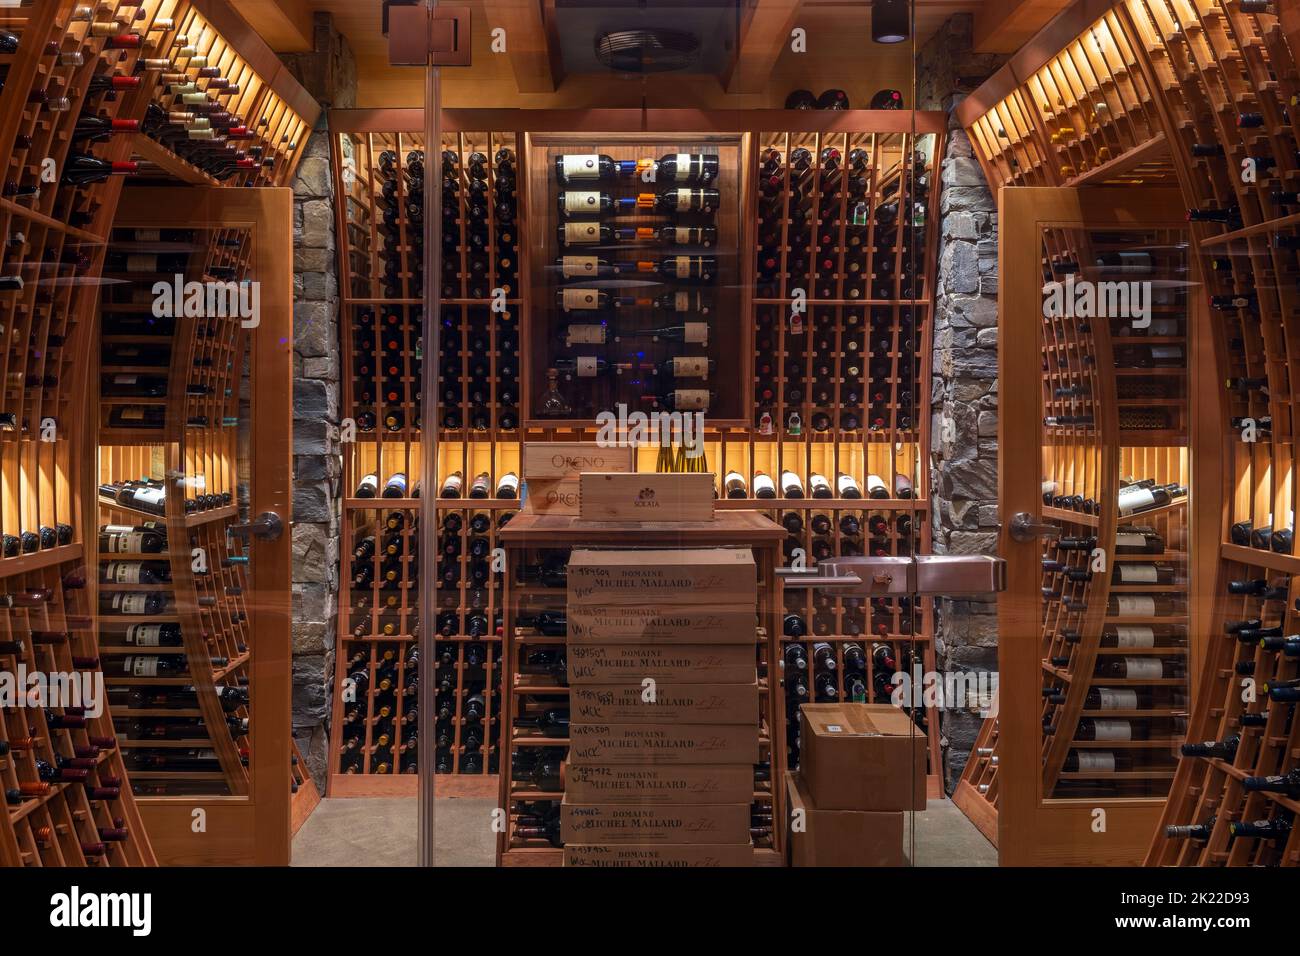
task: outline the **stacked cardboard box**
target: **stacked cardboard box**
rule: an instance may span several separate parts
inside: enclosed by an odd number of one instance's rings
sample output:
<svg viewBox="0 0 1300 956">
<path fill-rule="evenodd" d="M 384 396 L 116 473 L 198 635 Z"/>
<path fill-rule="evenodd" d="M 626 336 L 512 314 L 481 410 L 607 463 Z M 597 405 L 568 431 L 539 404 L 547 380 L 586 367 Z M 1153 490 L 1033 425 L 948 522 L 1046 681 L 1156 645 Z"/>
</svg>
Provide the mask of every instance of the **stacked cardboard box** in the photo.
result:
<svg viewBox="0 0 1300 956">
<path fill-rule="evenodd" d="M 697 550 L 573 551 L 568 568 L 568 659 L 570 690 L 570 746 L 561 816 L 566 866 L 751 866 L 753 859 L 750 826 L 755 764 L 759 758 L 759 702 L 755 650 L 757 601 L 756 568 L 749 550 L 701 549 Z"/>
<path fill-rule="evenodd" d="M 926 737 L 903 711 L 890 705 L 841 703 L 804 705 L 799 710 L 801 751 L 799 770 L 785 774 L 789 809 L 787 844 L 793 866 L 901 866 L 907 863 L 903 843 L 905 810 L 926 808 Z"/>
</svg>

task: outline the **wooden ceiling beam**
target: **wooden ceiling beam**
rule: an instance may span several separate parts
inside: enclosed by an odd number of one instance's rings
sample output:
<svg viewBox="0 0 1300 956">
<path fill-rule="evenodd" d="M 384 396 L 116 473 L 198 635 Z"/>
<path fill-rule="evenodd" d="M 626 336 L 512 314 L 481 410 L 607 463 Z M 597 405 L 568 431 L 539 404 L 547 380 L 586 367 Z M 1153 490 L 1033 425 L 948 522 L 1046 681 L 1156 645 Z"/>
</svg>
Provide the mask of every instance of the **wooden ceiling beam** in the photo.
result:
<svg viewBox="0 0 1300 956">
<path fill-rule="evenodd" d="M 262 37 L 272 50 L 278 53 L 309 52 L 314 49 L 313 11 L 309 0 L 231 0 L 231 6 Z"/>
<path fill-rule="evenodd" d="M 498 28 L 504 29 L 505 54 L 508 58 L 520 93 L 550 93 L 555 91 L 563 76 L 558 38 L 554 33 L 554 0 L 484 0 L 484 16 L 489 45 L 492 41 L 491 32 Z M 481 41 L 475 44 L 477 50 L 482 50 L 485 44 Z"/>
<path fill-rule="evenodd" d="M 978 53 L 1015 53 L 1054 17 L 1069 5 L 1072 0 L 998 0 L 998 2 L 985 2 L 976 10 L 973 37 L 973 52 Z"/>
<path fill-rule="evenodd" d="M 770 81 L 773 70 L 783 50 L 790 41 L 790 35 L 804 0 L 754 0 L 749 15 L 742 25 L 735 57 L 722 82 L 728 94 L 762 92 Z"/>
</svg>

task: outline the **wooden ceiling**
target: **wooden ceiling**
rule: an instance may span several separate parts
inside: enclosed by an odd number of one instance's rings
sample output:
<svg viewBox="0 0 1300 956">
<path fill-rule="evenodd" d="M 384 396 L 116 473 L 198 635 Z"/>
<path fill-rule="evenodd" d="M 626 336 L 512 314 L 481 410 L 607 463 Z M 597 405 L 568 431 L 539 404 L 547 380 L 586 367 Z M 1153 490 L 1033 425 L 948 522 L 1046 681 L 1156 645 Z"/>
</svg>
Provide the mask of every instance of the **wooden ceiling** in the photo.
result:
<svg viewBox="0 0 1300 956">
<path fill-rule="evenodd" d="M 981 52 L 1013 52 L 1067 4 L 1069 0 L 915 0 L 916 42 L 887 46 L 870 42 L 870 17 L 865 0 L 739 0 L 745 11 L 736 63 L 721 76 L 674 74 L 629 78 L 610 73 L 564 75 L 554 34 L 555 0 L 460 0 L 473 12 L 473 66 L 443 70 L 443 103 L 448 106 L 559 108 L 661 106 L 746 109 L 780 106 L 789 90 L 803 87 L 818 92 L 833 85 L 846 89 L 856 106 L 883 86 L 911 90 L 914 48 L 924 43 L 953 13 L 974 12 L 976 49 Z M 424 95 L 420 69 L 389 67 L 386 41 L 381 32 L 381 0 L 230 0 L 279 53 L 311 49 L 312 13 L 327 10 L 352 48 L 359 67 L 358 105 L 373 107 L 419 106 Z M 807 30 L 807 54 L 791 52 L 788 35 L 794 25 Z M 507 54 L 492 52 L 490 32 L 495 27 L 506 27 Z M 609 7 L 632 0 L 608 0 Z"/>
</svg>

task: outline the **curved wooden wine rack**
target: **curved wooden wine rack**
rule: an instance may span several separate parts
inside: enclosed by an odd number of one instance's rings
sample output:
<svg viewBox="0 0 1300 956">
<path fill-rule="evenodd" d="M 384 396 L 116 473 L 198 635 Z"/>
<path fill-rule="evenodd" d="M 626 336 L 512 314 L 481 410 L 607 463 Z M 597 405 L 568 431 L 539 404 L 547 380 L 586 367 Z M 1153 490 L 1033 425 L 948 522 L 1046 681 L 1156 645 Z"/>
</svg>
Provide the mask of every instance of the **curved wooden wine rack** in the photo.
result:
<svg viewBox="0 0 1300 956">
<path fill-rule="evenodd" d="M 448 359 L 461 373 L 443 392 L 438 436 L 443 475 L 422 476 L 417 422 L 422 354 L 412 361 L 422 302 L 419 229 L 410 212 L 410 180 L 402 174 L 414 150 L 425 150 L 421 110 L 337 110 L 330 113 L 338 210 L 344 314 L 345 417 L 374 416 L 345 455 L 344 485 L 352 495 L 365 475 L 377 474 L 380 487 L 396 472 L 427 493 L 458 470 L 466 482 L 486 471 L 491 489 L 507 472 L 519 473 L 523 441 L 592 441 L 596 432 L 577 421 L 548 422 L 529 414 L 543 389 L 554 284 L 548 269 L 554 250 L 553 144 L 574 135 L 621 159 L 661 154 L 701 125 L 740 140 L 735 170 L 744 213 L 729 209 L 742 251 L 758 248 L 759 158 L 767 150 L 865 151 L 866 204 L 920 202 L 925 217 L 909 240 L 886 243 L 883 228 L 849 244 L 853 209 L 846 189 L 831 203 L 832 176 L 818 160 L 800 185 L 803 196 L 835 223 L 833 263 L 807 274 L 809 310 L 801 333 L 787 322 L 794 295 L 794 260 L 813 256 L 816 236 L 804 250 L 789 244 L 792 178 L 805 176 L 782 165 L 779 258 L 772 271 L 788 278 L 756 297 L 757 253 L 741 251 L 737 268 L 741 288 L 739 374 L 753 384 L 736 417 L 705 429 L 706 457 L 715 474 L 796 471 L 806 484 L 811 473 L 881 476 L 892 489 L 897 476 L 915 481 L 918 496 L 881 499 L 720 499 L 716 505 L 798 516 L 785 553 L 849 554 L 869 545 L 892 555 L 928 549 L 929 350 L 937 219 L 945 119 L 942 114 L 870 111 L 809 115 L 780 111 L 747 111 L 702 118 L 694 113 L 605 111 L 598 120 L 580 112 L 443 110 L 443 148 L 456 156 L 458 215 L 445 221 L 452 267 L 423 281 L 442 281 L 443 331 L 459 351 Z M 373 687 L 387 651 L 397 668 L 383 671 L 398 689 L 408 687 L 406 658 L 414 637 L 415 592 L 406 589 L 399 615 L 387 622 L 373 610 L 385 593 L 369 585 L 340 610 L 330 791 L 336 794 L 414 793 L 415 779 L 379 779 L 409 767 L 391 730 L 376 761 L 373 726 L 401 728 L 405 703 L 376 703 Z M 491 517 L 484 535 L 490 550 L 499 547 L 498 521 L 518 507 L 514 499 L 438 498 L 439 513 L 461 519 L 459 556 L 440 558 L 439 573 L 455 564 L 457 580 L 441 590 L 457 630 L 433 638 L 452 655 L 442 674 L 451 677 L 455 705 L 441 786 L 456 792 L 479 792 L 476 777 L 499 769 L 492 759 L 463 766 L 461 708 L 467 691 L 500 687 L 500 585 L 488 587 L 483 608 L 474 607 L 468 544 L 469 522 L 478 511 Z M 829 641 L 836 647 L 838 693 L 845 694 L 843 648 L 851 642 L 887 644 L 890 658 L 934 670 L 933 623 L 929 608 L 865 607 L 793 590 L 786 610 L 818 623 L 802 642 Z M 488 196 L 496 191 L 496 152 L 503 147 L 512 153 L 519 205 L 506 224 L 488 202 L 485 273 L 476 272 L 468 229 L 466 160 L 473 151 L 485 154 Z M 343 540 L 349 552 L 396 513 L 409 530 L 418 500 L 349 497 L 345 501 Z M 405 331 L 401 374 L 386 378 L 356 361 L 382 354 L 385 315 Z M 838 362 L 827 375 L 833 386 L 822 401 L 811 394 L 819 357 L 847 354 L 861 360 Z M 938 714 L 931 709 L 923 722 L 930 739 L 931 791 L 941 778 Z M 369 687 L 362 707 L 354 707 L 345 679 L 361 667 Z M 884 522 L 880 534 L 853 534 L 841 529 L 840 518 Z M 478 354 L 488 363 L 486 392 L 474 395 L 470 363 Z M 851 406 L 849 391 L 860 392 L 859 428 L 838 412 Z M 466 632 L 476 610 L 490 625 L 480 642 Z M 639 450 L 639 470 L 655 471 L 657 447 Z M 491 289 L 506 286 L 505 312 L 491 310 Z M 464 655 L 473 646 L 485 647 L 485 663 L 470 663 Z M 813 417 L 824 409 L 831 413 L 825 431 L 813 427 Z M 497 240 L 512 230 L 514 263 Z M 800 434 L 786 428 L 791 412 L 802 417 Z M 812 517 L 828 518 L 830 530 L 813 532 Z M 765 435 L 760 406 L 765 406 L 775 426 Z M 379 578 L 380 557 L 360 562 Z M 498 706 L 486 693 L 489 724 Z M 870 664 L 864 678 L 873 687 L 877 668 Z M 865 428 L 869 408 L 881 421 Z M 383 427 L 392 411 L 401 427 Z M 765 338 L 750 332 L 765 322 Z M 440 622 L 420 622 L 426 634 Z"/>
<path fill-rule="evenodd" d="M 99 339 L 96 314 L 108 239 L 125 180 L 120 175 L 75 186 L 70 178 L 74 155 L 124 163 L 139 180 L 218 183 L 143 134 L 86 140 L 77 131 L 81 116 L 138 122 L 164 94 L 153 60 L 172 60 L 168 69 L 198 77 L 201 55 L 242 90 L 219 93 L 212 76 L 197 83 L 250 123 L 245 148 L 257 147 L 263 161 L 224 179 L 230 185 L 284 184 L 293 174 L 298 148 L 320 108 L 282 70 L 276 57 L 223 3 L 161 0 L 83 5 L 64 0 L 39 0 L 7 12 L 1 26 L 17 50 L 0 55 L 6 75 L 0 99 L 0 144 L 9 158 L 0 210 L 7 238 L 0 274 L 23 279 L 3 292 L 6 384 L 4 448 L 0 494 L 4 532 L 34 532 L 30 549 L 21 537 L 15 557 L 0 558 L 0 574 L 21 603 L 46 588 L 49 598 L 10 610 L 0 653 L 4 672 L 95 673 L 103 668 L 108 696 L 121 681 L 111 671 L 123 648 L 101 638 L 99 573 L 104 559 L 97 547 L 100 510 L 94 502 L 97 419 L 104 425 L 101 461 L 108 472 L 219 475 L 213 462 L 233 452 L 233 434 L 183 427 L 187 416 L 209 415 L 218 423 L 237 414 L 238 374 L 212 364 L 209 382 L 235 377 L 234 390 L 215 399 L 184 398 L 185 371 L 169 376 L 181 393 L 145 403 L 166 414 L 161 429 L 108 426 L 113 401 L 95 405 L 94 367 L 83 362 Z M 151 865 L 156 861 L 132 791 L 148 776 L 128 766 L 134 748 L 117 744 L 126 716 L 119 710 L 116 725 L 107 702 L 98 716 L 52 707 L 35 710 L 5 706 L 0 724 L 0 782 L 6 792 L 19 791 L 0 826 L 0 865 Z M 203 662 L 219 652 L 229 660 L 227 679 L 239 668 L 238 564 L 214 569 L 201 583 L 188 579 L 190 600 L 177 603 L 187 653 Z M 194 359 L 189 347 L 226 360 L 240 345 L 230 336 L 190 338 L 171 358 L 176 363 Z M 189 540 L 193 518 L 170 513 L 150 517 L 165 524 L 172 541 Z M 196 270 L 233 253 L 221 243 L 187 250 Z M 219 748 L 233 780 L 246 773 L 233 743 Z M 190 556 L 170 555 L 174 583 L 190 573 Z M 203 675 L 153 680 L 153 684 L 204 683 Z M 226 724 L 218 704 L 193 715 Z M 56 766 L 48 787 L 38 780 L 37 766 Z M 119 593 L 150 595 L 155 586 L 127 585 Z M 114 507 L 105 513 L 137 523 L 141 516 Z M 217 608 L 231 625 L 226 631 L 212 627 Z M 167 507 L 181 508 L 182 494 L 172 494 Z M 168 449 L 164 455 L 144 447 L 147 441 Z M 212 633 L 218 650 L 199 640 Z M 156 239 L 144 244 L 168 255 Z M 112 246 L 116 256 L 133 243 Z M 233 473 L 220 477 L 233 490 Z M 120 88 L 105 92 L 114 75 Z"/>
<path fill-rule="evenodd" d="M 1296 143 L 1300 86 L 1295 55 L 1300 38 L 1300 11 L 1294 5 L 1243 0 L 1124 0 L 1118 3 L 1080 2 L 1065 13 L 958 109 L 991 185 L 1120 186 L 1132 188 L 1177 184 L 1189 216 L 1199 275 L 1216 313 L 1203 327 L 1215 350 L 1190 351 L 1190 374 L 1227 383 L 1225 391 L 1203 395 L 1204 411 L 1178 421 L 1190 437 L 1179 466 L 1164 449 L 1145 449 L 1134 463 L 1164 471 L 1163 480 L 1186 482 L 1186 452 L 1197 462 L 1224 463 L 1224 505 L 1201 478 L 1199 502 L 1159 516 L 1168 530 L 1197 521 L 1220 529 L 1217 549 L 1203 548 L 1196 541 L 1157 560 L 1185 560 L 1188 571 L 1208 582 L 1216 573 L 1214 608 L 1190 613 L 1210 635 L 1189 659 L 1199 673 L 1185 737 L 1191 741 L 1231 741 L 1206 756 L 1183 756 L 1173 772 L 1164 814 L 1147 858 L 1148 865 L 1297 865 L 1300 839 L 1289 825 L 1298 790 L 1246 790 L 1245 779 L 1296 772 L 1298 735 L 1284 684 L 1296 679 L 1296 659 L 1273 644 L 1239 640 L 1224 628 L 1244 618 L 1258 618 L 1283 633 L 1293 629 L 1294 559 L 1286 535 L 1274 539 L 1270 531 L 1294 526 L 1295 481 L 1288 338 L 1296 301 L 1293 197 L 1300 164 Z M 1278 829 L 1269 840 L 1233 834 L 1239 822 L 1260 820 Z M 1231 582 L 1267 582 L 1265 595 L 1228 594 Z M 1097 404 L 1101 414 L 1126 414 L 1121 400 Z M 1114 503 L 1115 491 L 1103 482 L 1101 502 Z M 1122 384 L 1122 376 L 1099 375 L 1100 381 Z M 1066 343 L 1078 347 L 1086 340 L 1074 334 Z"/>
</svg>

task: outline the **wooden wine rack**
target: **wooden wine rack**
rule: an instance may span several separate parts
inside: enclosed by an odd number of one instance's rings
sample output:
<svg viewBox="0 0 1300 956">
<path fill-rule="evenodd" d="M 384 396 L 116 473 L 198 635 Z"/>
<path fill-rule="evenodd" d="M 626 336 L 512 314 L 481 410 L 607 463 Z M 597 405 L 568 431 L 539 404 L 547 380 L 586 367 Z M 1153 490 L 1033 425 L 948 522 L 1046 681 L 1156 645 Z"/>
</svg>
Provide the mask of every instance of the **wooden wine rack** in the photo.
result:
<svg viewBox="0 0 1300 956">
<path fill-rule="evenodd" d="M 1000 759 L 997 746 L 999 733 L 998 703 L 995 697 L 988 717 L 982 723 L 972 751 L 952 796 L 953 802 L 994 846 L 998 844 L 997 815 L 999 781 L 998 774 Z"/>
<path fill-rule="evenodd" d="M 1295 557 L 1250 530 L 1292 527 L 1296 497 L 1288 338 L 1296 301 L 1294 252 L 1285 245 L 1300 220 L 1286 199 L 1300 173 L 1296 142 L 1300 10 L 1288 3 L 1257 4 L 1231 0 L 1127 0 L 1076 4 L 958 109 L 992 186 L 1177 185 L 1184 206 L 1198 212 L 1188 229 L 1213 316 L 1195 337 L 1188 327 L 1189 376 L 1227 383 L 1227 388 L 1202 396 L 1203 412 L 1191 417 L 1187 450 L 1203 476 L 1223 467 L 1225 484 L 1221 496 L 1201 477 L 1183 520 L 1170 511 L 1161 520 L 1218 528 L 1218 543 L 1205 548 L 1198 533 L 1183 551 L 1188 570 L 1208 584 L 1192 591 L 1192 621 L 1201 620 L 1209 638 L 1188 650 L 1197 678 L 1186 736 L 1192 742 L 1241 738 L 1232 757 L 1182 757 L 1146 862 L 1151 865 L 1296 865 L 1300 857 L 1295 829 L 1275 840 L 1233 839 L 1231 828 L 1237 821 L 1280 820 L 1298 808 L 1286 793 L 1244 791 L 1245 777 L 1284 774 L 1296 769 L 1297 733 L 1286 702 L 1241 701 L 1243 681 L 1260 688 L 1296 679 L 1295 659 L 1273 650 L 1240 643 L 1224 626 L 1251 614 L 1290 631 Z M 1287 587 L 1286 603 L 1228 594 L 1228 582 L 1259 579 Z M 1168 451 L 1149 448 L 1127 452 L 1132 456 L 1163 456 L 1167 475 L 1179 473 Z M 1183 839 L 1165 835 L 1167 826 L 1207 825 L 1205 832 Z M 1265 420 L 1272 420 L 1251 442 L 1240 419 Z M 1268 714 L 1263 726 L 1242 726 L 1242 714 Z M 1213 576 L 1213 599 L 1199 599 Z"/>
<path fill-rule="evenodd" d="M 786 512 L 799 513 L 804 526 L 796 538 L 811 564 L 815 537 L 836 556 L 871 543 L 872 535 L 844 535 L 839 518 L 852 514 L 865 526 L 873 515 L 890 523 L 874 545 L 893 555 L 928 551 L 929 348 L 939 191 L 935 172 L 943 155 L 943 114 L 863 111 L 805 116 L 784 111 L 753 111 L 716 116 L 709 135 L 740 143 L 724 174 L 739 184 L 743 214 L 723 207 L 731 223 L 717 255 L 734 263 L 740 289 L 741 348 L 725 350 L 753 389 L 741 389 L 739 408 L 724 420 L 706 422 L 705 449 L 710 471 L 771 474 L 790 468 L 807 484 L 812 473 L 853 475 L 864 488 L 869 472 L 893 487 L 896 475 L 912 480 L 918 497 L 879 499 L 719 499 L 719 509 L 759 509 L 778 519 Z M 433 494 L 453 471 L 469 480 L 486 471 L 492 488 L 506 472 L 519 473 L 522 442 L 593 440 L 591 422 L 546 420 L 531 412 L 546 383 L 542 343 L 555 313 L 553 271 L 555 225 L 553 153 L 576 135 L 592 149 L 627 159 L 672 152 L 676 144 L 696 142 L 700 118 L 692 112 L 602 112 L 598 131 L 588 115 L 568 112 L 443 110 L 443 148 L 457 156 L 459 209 L 446 249 L 460 259 L 454 280 L 430 274 L 423 281 L 444 281 L 442 334 L 456 342 L 460 380 L 440 395 L 439 476 L 421 474 L 420 433 L 409 426 L 419 414 L 419 365 L 408 358 L 398 399 L 380 407 L 358 396 L 381 393 L 381 378 L 345 375 L 344 415 L 375 414 L 375 430 L 358 432 L 345 457 L 344 484 L 351 495 L 364 475 L 377 472 L 381 486 L 395 472 Z M 803 147 L 866 150 L 870 157 L 868 203 L 923 201 L 926 224 L 910 242 L 881 243 L 878 264 L 884 297 L 853 292 L 850 275 L 870 276 L 876 232 L 868 231 L 861 253 L 843 242 L 850 206 L 838 206 L 832 295 L 810 289 L 804 332 L 795 334 L 787 325 L 793 282 L 766 298 L 755 298 L 759 149 Z M 402 174 L 412 149 L 438 160 L 424 142 L 422 110 L 335 110 L 330 115 L 338 207 L 345 368 L 354 369 L 359 315 L 396 315 L 407 327 L 407 342 L 419 335 L 419 224 L 399 211 L 409 200 L 410 183 Z M 512 223 L 501 224 L 488 203 L 487 277 L 471 272 L 466 210 L 465 158 L 475 150 L 487 156 L 488 188 L 495 189 L 497 149 L 513 152 L 518 203 Z M 403 661 L 412 638 L 414 592 L 408 589 L 398 629 L 382 634 L 373 612 L 340 613 L 334 714 L 344 715 L 347 663 L 362 648 L 394 649 Z M 847 626 L 848 606 L 831 600 L 832 629 L 805 637 L 837 643 L 884 641 L 933 671 L 933 620 L 928 600 L 917 608 L 915 625 L 907 627 L 894 607 L 888 634 L 857 634 Z M 413 794 L 415 777 L 379 779 L 364 761 L 343 773 L 343 732 L 338 715 L 331 728 L 331 794 Z M 878 345 L 862 340 L 861 369 L 850 375 L 838 365 L 826 376 L 833 391 L 824 402 L 786 397 L 792 376 L 811 383 L 819 354 L 841 353 L 856 328 L 873 333 Z M 349 552 L 390 510 L 414 518 L 419 501 L 347 498 L 342 538 Z M 810 422 L 820 407 L 834 414 L 854 388 L 861 392 L 865 424 L 869 388 L 883 386 L 883 423 L 851 430 L 846 419 L 818 432 Z M 464 528 L 475 511 L 492 516 L 489 546 L 500 546 L 496 517 L 519 507 L 514 499 L 437 499 L 438 514 L 458 513 Z M 499 660 L 500 585 L 493 583 L 482 612 L 494 626 L 482 638 L 494 662 Z M 925 157 L 921 174 L 933 179 L 926 196 L 909 197 L 902 164 L 919 148 Z M 464 562 L 460 581 L 438 606 L 465 621 L 472 608 Z M 486 393 L 476 398 L 468 387 L 470 354 L 477 339 L 489 366 Z M 940 777 L 939 714 L 929 711 L 930 791 L 937 794 Z M 464 657 L 468 634 L 434 637 L 455 647 L 458 709 L 470 668 Z M 457 710 L 453 748 L 456 783 L 441 775 L 437 786 L 478 793 L 459 767 L 462 721 Z M 766 384 L 776 391 L 771 435 L 760 430 L 756 393 Z M 384 201 L 379 155 L 394 151 L 392 203 Z M 814 595 L 791 591 L 787 611 L 814 617 Z M 473 686 L 499 687 L 499 663 L 472 670 Z M 499 236 L 512 231 L 516 263 L 503 269 Z M 659 448 L 638 450 L 638 470 L 654 471 Z M 831 518 L 833 531 L 814 536 L 809 523 L 815 514 Z M 492 311 L 491 289 L 508 286 L 504 311 Z M 801 333 L 810 345 L 797 349 L 798 370 L 783 361 Z M 813 202 L 820 203 L 827 187 L 818 171 L 811 179 Z M 390 432 L 382 424 L 389 411 L 397 411 L 406 427 Z M 766 317 L 772 341 L 761 343 L 751 330 Z M 500 428 L 502 411 L 518 411 L 519 428 Z M 792 411 L 803 416 L 801 434 L 785 428 Z M 782 263 L 798 255 L 781 234 Z M 904 363 L 911 363 L 911 395 L 906 395 Z M 358 639 L 354 629 L 368 619 L 373 627 Z M 872 358 L 889 374 L 872 377 Z M 373 697 L 367 697 L 366 719 L 373 722 Z M 908 291 L 902 287 L 904 272 L 916 277 Z M 907 531 L 895 524 L 901 515 L 911 516 Z M 436 622 L 420 622 L 425 635 Z"/>
<path fill-rule="evenodd" d="M 42 607 L 11 610 L 5 640 L 19 644 L 19 652 L 0 654 L 0 665 L 44 672 L 108 669 L 105 685 L 116 687 L 111 657 L 123 649 L 99 640 L 100 558 L 96 546 L 101 509 L 94 506 L 97 468 L 86 465 L 99 456 L 108 474 L 126 468 L 133 478 L 166 467 L 175 473 L 210 476 L 233 490 L 233 436 L 219 427 L 163 454 L 144 448 L 146 442 L 180 437 L 186 413 L 231 416 L 239 389 L 215 402 L 178 397 L 162 430 L 103 427 L 104 448 L 97 449 L 97 423 L 105 425 L 113 402 L 97 403 L 96 366 L 82 360 L 97 349 L 99 292 L 107 242 L 123 193 L 124 177 L 76 188 L 56 178 L 74 152 L 116 162 L 134 160 L 137 180 L 200 182 L 199 172 L 150 139 L 119 135 L 104 143 L 76 142 L 73 133 L 79 115 L 138 121 L 160 91 L 157 71 L 136 69 L 140 57 L 170 58 L 182 34 L 243 89 L 225 105 L 243 114 L 254 131 L 246 145 L 259 145 L 269 163 L 227 180 L 227 184 L 262 185 L 289 181 L 297 159 L 297 146 L 320 109 L 281 69 L 273 54 L 224 3 L 162 0 L 84 5 L 64 0 L 40 0 L 7 12 L 2 28 L 17 37 L 17 52 L 0 56 L 8 74 L 0 100 L 0 142 L 9 158 L 0 214 L 7 237 L 0 274 L 23 277 L 24 286 L 4 293 L 7 387 L 3 413 L 14 415 L 14 427 L 6 431 L 1 500 L 5 532 L 67 525 L 71 533 L 54 545 L 0 560 L 0 573 L 14 590 L 48 587 L 53 595 Z M 95 755 L 86 786 L 119 787 L 121 796 L 89 799 L 90 791 L 76 783 L 54 782 L 47 792 L 8 807 L 0 834 L 0 865 L 153 865 L 156 856 L 132 790 L 148 775 L 126 769 L 133 748 L 114 744 Z M 100 716 L 81 719 L 71 712 L 6 709 L 0 722 L 0 739 L 14 747 L 0 759 L 0 780 L 6 790 L 36 781 L 34 758 L 51 764 L 88 747 L 91 737 L 114 741 L 114 716 L 107 705 Z M 218 566 L 201 582 L 190 581 L 190 600 L 176 604 L 188 641 L 210 631 L 217 646 L 203 648 L 199 660 L 218 653 L 229 658 L 231 674 L 245 665 L 239 619 L 239 568 Z M 191 517 L 163 516 L 174 541 L 205 533 Z M 140 77 L 136 85 L 109 95 L 90 89 L 108 75 Z M 224 360 L 235 355 L 234 339 L 213 338 L 194 343 Z M 232 253 L 222 244 L 192 255 L 196 270 Z M 234 776 L 248 778 L 232 743 L 222 760 Z M 100 841 L 96 830 L 125 827 L 126 838 Z M 203 683 L 198 674 L 148 683 Z M 67 632 L 62 641 L 31 640 L 44 632 Z M 85 9 L 96 24 L 116 23 L 116 32 L 91 28 Z M 189 555 L 172 559 L 189 579 Z M 225 543 L 204 540 L 214 557 Z M 116 507 L 104 514 L 139 520 Z M 212 370 L 208 384 L 233 373 Z M 31 750 L 17 746 L 27 735 L 35 740 Z M 144 715 L 117 713 L 117 721 Z"/>
</svg>

